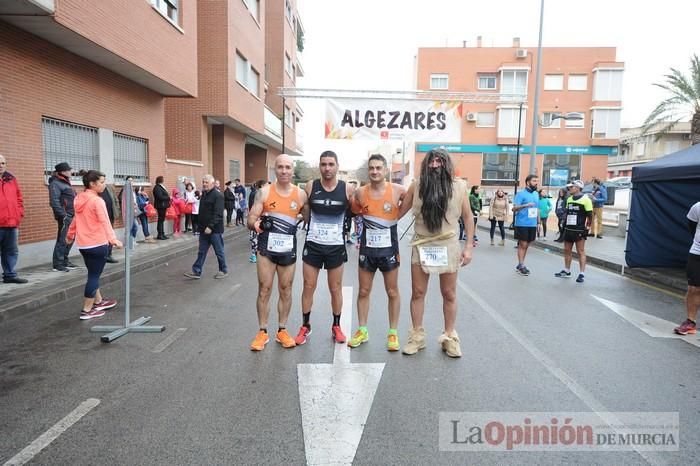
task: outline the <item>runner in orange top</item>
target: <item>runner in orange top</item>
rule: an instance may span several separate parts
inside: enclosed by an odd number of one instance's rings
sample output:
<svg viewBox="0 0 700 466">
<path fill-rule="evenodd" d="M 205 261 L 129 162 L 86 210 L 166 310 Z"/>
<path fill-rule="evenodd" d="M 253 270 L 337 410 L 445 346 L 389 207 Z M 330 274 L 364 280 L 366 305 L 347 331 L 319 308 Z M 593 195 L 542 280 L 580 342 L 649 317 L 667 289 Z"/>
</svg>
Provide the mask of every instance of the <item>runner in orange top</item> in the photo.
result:
<svg viewBox="0 0 700 466">
<path fill-rule="evenodd" d="M 388 296 L 389 330 L 387 338 L 387 350 L 392 351 L 399 351 L 397 329 L 400 307 L 400 300 L 398 288 L 398 268 L 400 264 L 397 225 L 399 217 L 399 207 L 405 191 L 402 186 L 384 181 L 388 170 L 386 158 L 376 153 L 368 159 L 368 173 L 371 183 L 355 191 L 352 205 L 353 213 L 364 216 L 364 228 L 360 237 L 359 266 L 359 288 L 357 304 L 359 327 L 347 344 L 351 347 L 356 347 L 369 340 L 367 324 L 369 308 L 369 298 L 375 273 L 378 269 L 382 272 L 386 291 Z"/>
<path fill-rule="evenodd" d="M 297 346 L 285 328 L 291 308 L 291 296 L 295 267 L 297 246 L 296 242 L 297 218 L 307 201 L 306 193 L 291 183 L 293 172 L 293 163 L 291 157 L 283 153 L 275 159 L 275 172 L 277 180 L 274 184 L 264 186 L 258 193 L 248 215 L 248 227 L 258 232 L 258 252 L 257 269 L 259 286 L 256 305 L 259 323 L 259 331 L 250 346 L 253 351 L 261 351 L 269 340 L 267 329 L 271 291 L 275 273 L 277 274 L 279 298 L 278 309 L 279 328 L 275 339 L 286 348 Z"/>
</svg>

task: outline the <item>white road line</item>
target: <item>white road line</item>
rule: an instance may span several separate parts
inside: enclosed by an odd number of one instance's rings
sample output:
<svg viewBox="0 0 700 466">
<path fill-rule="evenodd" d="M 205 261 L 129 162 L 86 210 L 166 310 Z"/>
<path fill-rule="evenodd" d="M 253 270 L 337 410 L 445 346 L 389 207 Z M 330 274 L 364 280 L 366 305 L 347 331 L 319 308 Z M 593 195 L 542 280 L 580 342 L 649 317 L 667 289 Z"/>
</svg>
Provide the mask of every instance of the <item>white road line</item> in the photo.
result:
<svg viewBox="0 0 700 466">
<path fill-rule="evenodd" d="M 650 315 L 621 304 L 592 295 L 590 295 L 621 317 L 648 335 L 654 338 L 666 338 L 679 339 L 700 348 L 700 340 L 697 335 L 679 335 L 674 333 L 674 329 L 678 324 Z"/>
<path fill-rule="evenodd" d="M 562 369 L 514 326 L 467 285 L 458 279 L 458 286 L 502 327 L 525 349 L 537 360 L 555 377 L 559 380 L 573 393 L 606 423 L 612 427 L 624 424 L 616 417 L 591 393 L 577 382 Z M 655 453 L 636 450 L 635 451 L 650 464 L 655 465 L 666 464 Z"/>
<path fill-rule="evenodd" d="M 100 403 L 100 399 L 90 398 L 83 402 L 74 410 L 58 422 L 29 445 L 12 458 L 5 463 L 4 466 L 13 466 L 22 465 L 28 462 L 74 424 Z"/>
<path fill-rule="evenodd" d="M 188 329 L 186 328 L 179 328 L 153 348 L 152 353 L 160 353 L 170 346 L 178 338 Z"/>
<path fill-rule="evenodd" d="M 350 337 L 352 330 L 352 316 L 355 311 L 352 306 L 353 302 L 353 287 L 345 286 L 342 289 L 343 300 L 342 301 L 342 312 L 340 320 L 341 328 L 346 335 Z M 335 344 L 333 364 L 350 364 L 350 348 L 345 344 Z"/>
</svg>

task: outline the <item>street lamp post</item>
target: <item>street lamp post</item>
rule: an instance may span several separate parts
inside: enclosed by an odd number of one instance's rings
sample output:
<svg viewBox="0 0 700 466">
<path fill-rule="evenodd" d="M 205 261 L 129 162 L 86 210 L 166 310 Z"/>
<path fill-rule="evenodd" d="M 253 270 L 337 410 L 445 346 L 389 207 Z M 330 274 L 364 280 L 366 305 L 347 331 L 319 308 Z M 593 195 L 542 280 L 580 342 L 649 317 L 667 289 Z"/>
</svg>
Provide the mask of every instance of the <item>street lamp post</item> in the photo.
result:
<svg viewBox="0 0 700 466">
<path fill-rule="evenodd" d="M 544 4 L 544 0 L 541 0 L 538 47 L 536 68 L 534 105 L 531 151 L 529 170 L 529 174 L 536 174 L 536 160 L 537 138 L 539 103 L 540 85 L 540 73 L 542 58 L 542 44 L 543 26 Z"/>
<path fill-rule="evenodd" d="M 518 127 L 516 153 L 516 161 L 514 185 L 514 196 L 517 192 L 519 181 L 520 154 L 521 134 L 522 112 L 524 102 L 520 102 L 519 106 L 518 121 Z"/>
<path fill-rule="evenodd" d="M 284 96 L 282 99 L 283 106 L 282 111 L 282 129 L 281 133 L 282 139 L 282 154 L 286 153 L 286 149 L 285 138 L 286 134 L 285 130 L 286 112 L 286 99 Z"/>
</svg>

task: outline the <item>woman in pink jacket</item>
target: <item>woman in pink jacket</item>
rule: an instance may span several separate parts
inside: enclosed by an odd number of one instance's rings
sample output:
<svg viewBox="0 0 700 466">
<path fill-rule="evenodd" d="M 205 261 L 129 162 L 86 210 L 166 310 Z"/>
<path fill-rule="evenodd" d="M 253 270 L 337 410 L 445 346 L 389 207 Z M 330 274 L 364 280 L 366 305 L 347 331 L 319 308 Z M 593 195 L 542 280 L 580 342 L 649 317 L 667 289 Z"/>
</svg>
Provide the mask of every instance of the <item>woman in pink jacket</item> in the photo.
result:
<svg viewBox="0 0 700 466">
<path fill-rule="evenodd" d="M 74 201 L 75 216 L 67 234 L 67 242 L 71 243 L 75 240 L 76 245 L 82 255 L 88 271 L 88 276 L 84 293 L 84 304 L 80 316 L 81 321 L 103 316 L 106 310 L 116 306 L 117 300 L 105 299 L 101 294 L 99 288 L 99 280 L 105 265 L 110 245 L 122 248 L 122 244 L 116 237 L 110 222 L 105 203 L 99 195 L 105 188 L 105 175 L 97 170 L 90 170 L 86 172 L 82 172 L 85 191 L 77 195 Z"/>
</svg>

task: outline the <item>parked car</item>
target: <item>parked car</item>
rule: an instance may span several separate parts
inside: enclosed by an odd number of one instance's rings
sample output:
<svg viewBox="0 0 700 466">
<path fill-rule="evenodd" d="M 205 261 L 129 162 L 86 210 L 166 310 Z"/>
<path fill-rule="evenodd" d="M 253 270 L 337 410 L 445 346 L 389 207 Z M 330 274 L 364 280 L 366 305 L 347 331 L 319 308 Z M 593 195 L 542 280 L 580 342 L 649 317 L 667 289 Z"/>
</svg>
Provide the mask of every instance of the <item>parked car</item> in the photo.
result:
<svg viewBox="0 0 700 466">
<path fill-rule="evenodd" d="M 622 177 L 617 177 L 609 179 L 605 182 L 606 186 L 613 186 L 617 188 L 630 188 L 632 185 L 631 176 L 620 176 Z"/>
</svg>

